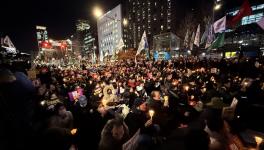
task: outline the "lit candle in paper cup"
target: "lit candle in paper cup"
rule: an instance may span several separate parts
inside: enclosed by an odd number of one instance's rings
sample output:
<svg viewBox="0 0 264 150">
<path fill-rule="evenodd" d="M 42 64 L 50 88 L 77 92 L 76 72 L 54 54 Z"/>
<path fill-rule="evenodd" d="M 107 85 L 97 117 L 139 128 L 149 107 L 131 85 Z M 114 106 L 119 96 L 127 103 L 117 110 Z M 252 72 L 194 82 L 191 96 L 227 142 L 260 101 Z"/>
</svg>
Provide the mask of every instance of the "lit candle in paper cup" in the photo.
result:
<svg viewBox="0 0 264 150">
<path fill-rule="evenodd" d="M 169 97 L 168 96 L 164 96 L 164 101 L 168 101 Z"/>
<path fill-rule="evenodd" d="M 75 128 L 71 130 L 71 134 L 74 135 L 77 133 L 77 129 Z"/>
<path fill-rule="evenodd" d="M 149 114 L 151 118 L 151 121 L 155 113 L 154 110 L 149 110 Z"/>
<path fill-rule="evenodd" d="M 244 82 L 244 85 L 247 86 L 248 84 L 248 82 Z"/>
<path fill-rule="evenodd" d="M 204 87 L 201 89 L 202 93 L 205 93 L 207 89 Z"/>
<path fill-rule="evenodd" d="M 45 105 L 45 101 L 41 101 L 40 103 L 43 107 Z"/>
<path fill-rule="evenodd" d="M 189 86 L 185 86 L 184 88 L 187 93 L 189 89 Z"/>
<path fill-rule="evenodd" d="M 164 96 L 164 106 L 167 107 L 169 106 L 169 97 L 168 96 Z"/>
<path fill-rule="evenodd" d="M 258 147 L 262 142 L 263 140 L 261 137 L 257 136 L 255 136 L 255 140 L 257 144 Z"/>
</svg>

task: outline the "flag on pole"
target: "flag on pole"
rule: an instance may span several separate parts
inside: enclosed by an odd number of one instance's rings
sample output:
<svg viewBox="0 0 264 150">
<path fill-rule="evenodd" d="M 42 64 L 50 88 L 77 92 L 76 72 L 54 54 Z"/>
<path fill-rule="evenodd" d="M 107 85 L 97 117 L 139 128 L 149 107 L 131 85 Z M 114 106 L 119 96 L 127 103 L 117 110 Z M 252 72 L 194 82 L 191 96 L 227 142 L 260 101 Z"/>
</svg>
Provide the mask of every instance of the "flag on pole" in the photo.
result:
<svg viewBox="0 0 264 150">
<path fill-rule="evenodd" d="M 109 55 L 108 51 L 110 50 L 108 50 L 104 53 L 104 57 L 107 57 Z"/>
<path fill-rule="evenodd" d="M 136 56 L 140 54 L 142 50 L 147 50 L 149 48 L 148 45 L 146 34 L 145 30 L 143 34 L 140 42 L 139 45 L 136 55 Z"/>
<path fill-rule="evenodd" d="M 201 44 L 205 43 L 209 33 L 209 24 L 207 24 L 204 32 L 201 38 L 201 42 L 199 43 Z"/>
<path fill-rule="evenodd" d="M 248 16 L 252 14 L 252 9 L 248 0 L 244 0 L 244 1 L 240 9 L 236 15 L 231 18 L 232 19 L 228 21 L 228 25 L 231 27 L 235 27 L 244 16 Z"/>
<path fill-rule="evenodd" d="M 200 23 L 197 28 L 197 29 L 194 41 L 194 46 L 195 44 L 198 48 L 200 44 Z"/>
<path fill-rule="evenodd" d="M 125 46 L 122 38 L 121 38 L 116 46 L 116 48 L 114 49 L 116 49 L 115 53 L 118 54 L 120 50 L 123 50 L 121 49 Z"/>
<path fill-rule="evenodd" d="M 190 40 L 190 50 L 193 50 L 193 46 L 195 37 L 195 33 L 193 31 L 192 36 Z"/>
<path fill-rule="evenodd" d="M 264 31 L 264 17 L 262 17 L 257 23 Z"/>
<path fill-rule="evenodd" d="M 213 24 L 214 32 L 215 33 L 220 33 L 226 30 L 226 16 L 224 16 L 224 17 L 218 20 Z"/>
<path fill-rule="evenodd" d="M 215 49 L 221 47 L 223 47 L 224 46 L 225 32 L 221 33 L 219 33 L 218 37 L 216 39 L 208 49 L 211 50 L 211 49 Z"/>
<path fill-rule="evenodd" d="M 102 49 L 100 52 L 100 58 L 99 58 L 102 63 L 103 61 L 104 55 Z"/>
<path fill-rule="evenodd" d="M 189 33 L 189 29 L 187 29 L 187 30 L 184 41 L 184 47 L 187 48 L 188 47 Z"/>
<path fill-rule="evenodd" d="M 92 59 L 92 63 L 95 64 L 96 62 L 96 58 L 97 60 L 95 52 L 93 52 Z"/>
<path fill-rule="evenodd" d="M 213 30 L 213 26 L 211 25 L 209 25 L 208 35 L 205 47 L 206 49 L 210 47 L 212 42 L 213 42 L 214 38 Z"/>
</svg>

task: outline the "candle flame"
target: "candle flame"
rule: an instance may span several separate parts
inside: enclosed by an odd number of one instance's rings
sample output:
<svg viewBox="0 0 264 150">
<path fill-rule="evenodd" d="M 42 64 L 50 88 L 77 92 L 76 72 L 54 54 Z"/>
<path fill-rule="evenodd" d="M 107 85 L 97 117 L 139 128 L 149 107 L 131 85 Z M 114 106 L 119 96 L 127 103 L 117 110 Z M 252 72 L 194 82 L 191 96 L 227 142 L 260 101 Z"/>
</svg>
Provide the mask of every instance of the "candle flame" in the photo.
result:
<svg viewBox="0 0 264 150">
<path fill-rule="evenodd" d="M 152 120 L 152 116 L 153 117 L 155 112 L 153 111 L 155 110 L 149 110 L 149 114 Z"/>
<path fill-rule="evenodd" d="M 262 143 L 261 142 L 264 140 L 260 137 L 258 136 L 255 136 L 255 140 L 258 145 Z"/>
</svg>

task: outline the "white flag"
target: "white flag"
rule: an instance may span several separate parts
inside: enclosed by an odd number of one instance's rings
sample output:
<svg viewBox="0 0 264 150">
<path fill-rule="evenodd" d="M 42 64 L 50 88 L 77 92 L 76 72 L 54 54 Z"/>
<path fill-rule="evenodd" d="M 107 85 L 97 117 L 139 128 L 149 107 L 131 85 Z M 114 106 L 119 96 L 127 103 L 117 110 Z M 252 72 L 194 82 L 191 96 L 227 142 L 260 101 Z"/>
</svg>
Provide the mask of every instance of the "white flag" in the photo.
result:
<svg viewBox="0 0 264 150">
<path fill-rule="evenodd" d="M 92 56 L 92 61 L 94 65 L 96 62 L 97 57 L 96 56 L 95 51 Z"/>
<path fill-rule="evenodd" d="M 123 50 L 121 49 L 125 46 L 122 38 L 121 38 L 116 46 L 116 52 L 114 53 L 118 54 L 120 50 Z"/>
<path fill-rule="evenodd" d="M 109 50 L 107 50 L 104 55 L 104 57 L 106 57 L 110 54 L 109 53 L 108 54 Z"/>
<path fill-rule="evenodd" d="M 200 41 L 200 24 L 199 24 L 197 29 L 195 37 L 194 44 L 199 47 Z"/>
<path fill-rule="evenodd" d="M 143 49 L 147 49 L 148 47 L 147 36 L 146 38 L 146 33 L 145 30 L 143 34 L 140 42 L 139 45 L 136 55 L 139 55 Z"/>
<path fill-rule="evenodd" d="M 213 26 L 211 24 L 209 27 L 209 31 L 206 43 L 205 47 L 206 49 L 210 47 L 212 42 L 213 42 L 214 38 L 213 30 Z"/>
<path fill-rule="evenodd" d="M 187 30 L 184 41 L 184 47 L 187 48 L 188 47 L 189 33 L 189 29 L 187 29 Z"/>
<path fill-rule="evenodd" d="M 192 36 L 190 40 L 190 50 L 193 50 L 193 44 L 195 36 L 195 33 L 193 31 Z"/>
<path fill-rule="evenodd" d="M 99 58 L 102 63 L 104 58 L 103 52 L 101 49 L 100 54 L 100 58 Z"/>
<path fill-rule="evenodd" d="M 226 27 L 226 16 L 224 16 L 224 17 L 216 21 L 213 25 L 214 29 L 214 33 L 217 33 L 225 31 Z"/>
<path fill-rule="evenodd" d="M 263 18 L 259 21 L 257 23 L 264 31 L 264 17 L 261 17 Z"/>
<path fill-rule="evenodd" d="M 205 43 L 209 33 L 209 28 L 210 24 L 207 24 L 204 32 L 201 38 L 200 44 L 204 44 Z"/>
</svg>

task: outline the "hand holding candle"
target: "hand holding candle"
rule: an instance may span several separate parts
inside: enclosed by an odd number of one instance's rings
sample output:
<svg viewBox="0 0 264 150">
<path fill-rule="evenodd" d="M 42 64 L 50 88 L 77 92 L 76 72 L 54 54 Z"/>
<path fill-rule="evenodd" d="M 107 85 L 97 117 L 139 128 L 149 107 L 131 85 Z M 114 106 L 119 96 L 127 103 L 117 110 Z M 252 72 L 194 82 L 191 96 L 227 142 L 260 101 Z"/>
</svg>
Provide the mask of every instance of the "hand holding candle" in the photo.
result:
<svg viewBox="0 0 264 150">
<path fill-rule="evenodd" d="M 169 98 L 168 96 L 164 96 L 164 107 L 169 107 L 169 100 L 168 102 Z"/>
</svg>

